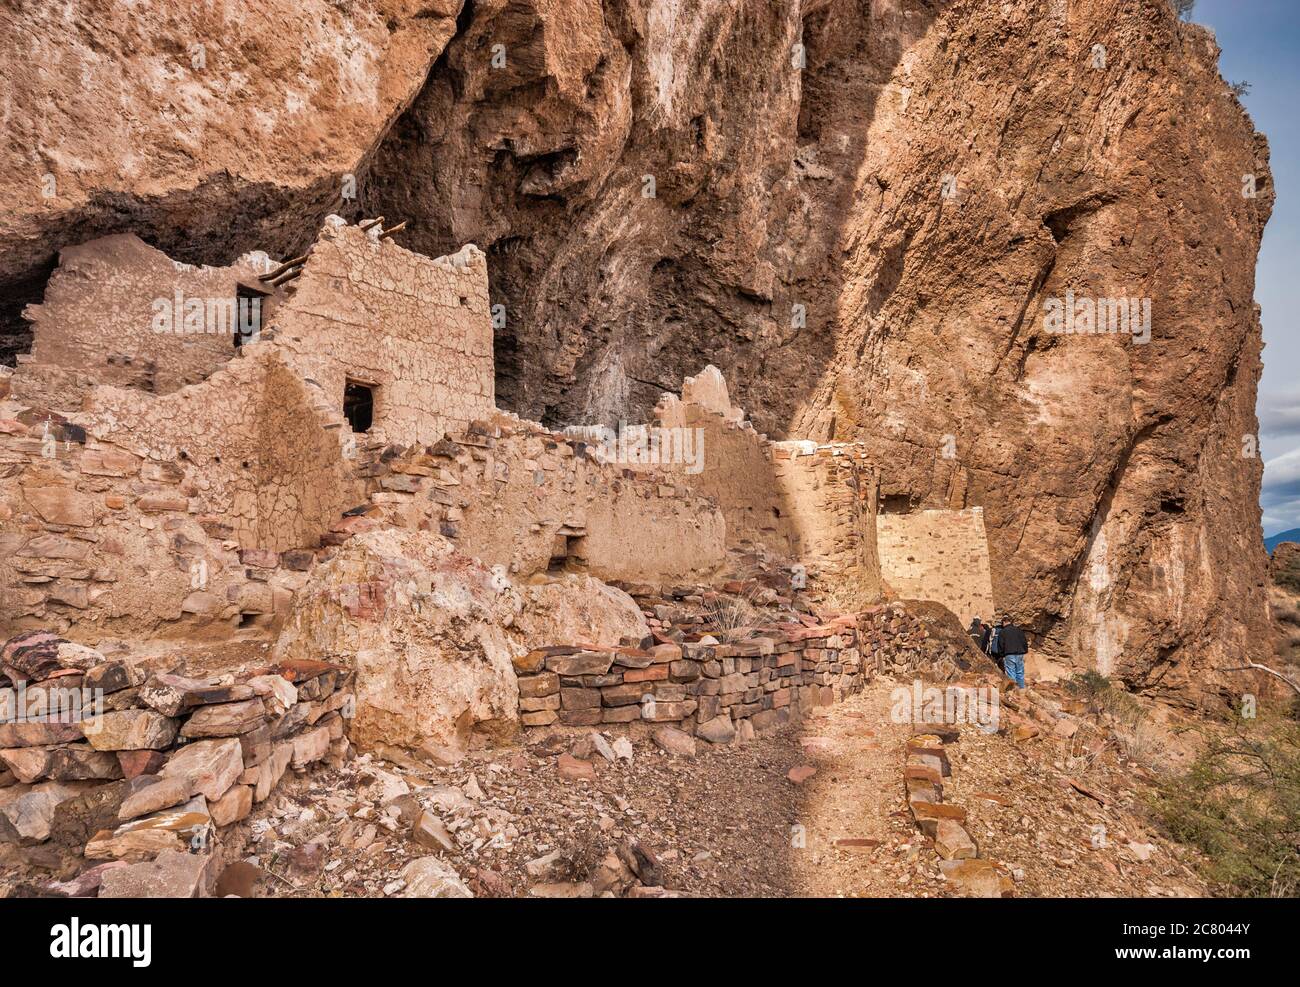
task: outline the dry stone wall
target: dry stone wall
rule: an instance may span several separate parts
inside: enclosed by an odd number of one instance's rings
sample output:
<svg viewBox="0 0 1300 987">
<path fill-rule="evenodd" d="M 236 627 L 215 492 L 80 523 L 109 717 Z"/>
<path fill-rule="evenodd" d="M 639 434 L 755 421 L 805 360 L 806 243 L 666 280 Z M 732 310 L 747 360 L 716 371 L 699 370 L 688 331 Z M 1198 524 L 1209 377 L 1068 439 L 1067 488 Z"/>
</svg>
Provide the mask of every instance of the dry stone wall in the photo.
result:
<svg viewBox="0 0 1300 987">
<path fill-rule="evenodd" d="M 779 728 L 810 706 L 829 705 L 860 689 L 866 675 L 857 642 L 854 616 L 850 615 L 816 626 L 788 625 L 765 629 L 751 639 L 717 644 L 712 638 L 692 642 L 655 644 L 650 647 L 597 648 L 572 645 L 537 648 L 513 661 L 518 678 L 520 723 L 526 727 L 628 724 L 672 724 L 713 742 L 723 743 Z"/>
<path fill-rule="evenodd" d="M 349 380 L 374 388 L 374 420 L 370 432 L 372 439 L 397 443 L 436 442 L 446 430 L 488 417 L 495 412 L 492 331 L 489 313 L 486 257 L 471 244 L 452 256 L 433 259 L 411 252 L 378 235 L 378 226 L 369 231 L 340 223 L 325 223 L 289 299 L 277 312 L 268 332 L 300 375 L 319 384 L 334 408 L 343 409 L 345 385 Z"/>
<path fill-rule="evenodd" d="M 951 611 L 941 604 L 925 601 L 908 600 L 874 606 L 860 612 L 858 626 L 860 648 L 865 659 L 879 671 L 901 679 L 924 679 L 932 682 L 952 680 L 971 670 L 994 671 L 993 662 L 976 648 Z"/>
<path fill-rule="evenodd" d="M 76 878 L 93 885 L 81 893 L 113 898 L 161 893 L 160 884 L 180 898 L 208 894 L 218 874 L 222 830 L 244 819 L 289 772 L 302 772 L 326 758 L 342 760 L 350 750 L 344 727 L 354 708 L 349 671 L 318 661 L 286 661 L 217 678 L 196 678 L 170 672 L 148 672 L 127 657 L 112 658 L 44 632 L 32 632 L 8 640 L 0 652 L 5 687 L 0 689 L 0 841 L 26 846 L 49 845 L 54 852 L 101 863 Z"/>
</svg>

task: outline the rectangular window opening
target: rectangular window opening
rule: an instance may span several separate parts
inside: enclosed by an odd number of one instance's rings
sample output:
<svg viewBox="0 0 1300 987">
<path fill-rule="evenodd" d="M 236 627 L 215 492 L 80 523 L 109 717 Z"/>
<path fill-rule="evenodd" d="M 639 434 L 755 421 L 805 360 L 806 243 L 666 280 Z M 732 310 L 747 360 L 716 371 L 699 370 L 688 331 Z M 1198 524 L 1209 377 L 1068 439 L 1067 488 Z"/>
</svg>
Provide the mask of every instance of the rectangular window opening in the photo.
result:
<svg viewBox="0 0 1300 987">
<path fill-rule="evenodd" d="M 259 338 L 266 299 L 270 297 L 269 293 L 240 282 L 236 287 L 235 323 L 233 327 L 233 344 L 236 350 L 246 343 L 255 341 Z"/>
<path fill-rule="evenodd" d="M 573 535 L 557 534 L 554 539 L 548 573 L 554 575 L 565 572 L 580 571 L 586 567 L 586 558 L 585 537 L 581 535 Z"/>
<path fill-rule="evenodd" d="M 367 433 L 373 426 L 375 386 L 349 379 L 345 383 L 343 412 L 354 433 Z"/>
</svg>

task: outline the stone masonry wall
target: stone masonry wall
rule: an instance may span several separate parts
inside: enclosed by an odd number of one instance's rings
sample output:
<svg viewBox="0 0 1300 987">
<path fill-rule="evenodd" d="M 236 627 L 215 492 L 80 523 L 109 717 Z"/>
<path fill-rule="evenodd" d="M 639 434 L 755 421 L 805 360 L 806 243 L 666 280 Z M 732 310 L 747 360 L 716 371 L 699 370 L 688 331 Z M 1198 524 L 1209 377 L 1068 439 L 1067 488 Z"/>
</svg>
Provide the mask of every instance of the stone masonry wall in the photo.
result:
<svg viewBox="0 0 1300 987">
<path fill-rule="evenodd" d="M 34 326 L 31 354 L 19 357 L 19 371 L 13 379 L 14 394 L 32 406 L 64 411 L 78 411 L 85 395 L 97 385 L 108 384 L 165 394 L 202 380 L 235 354 L 233 335 L 238 316 L 234 306 L 239 281 L 256 286 L 269 261 L 261 254 L 248 254 L 229 267 L 198 267 L 177 263 L 133 234 L 121 234 L 62 249 L 60 263 L 47 284 L 41 304 L 29 306 L 24 313 Z M 277 293 L 261 285 L 272 296 L 260 303 L 262 318 L 270 314 Z M 190 329 L 202 327 L 203 331 L 186 331 L 187 309 Z"/>
<path fill-rule="evenodd" d="M 862 446 L 850 443 L 773 442 L 753 429 L 740 408 L 731 405 L 725 380 L 714 366 L 684 381 L 681 398 L 666 394 L 655 412 L 658 428 L 694 431 L 693 446 L 700 454 L 695 462 L 665 462 L 633 468 L 669 476 L 716 501 L 725 519 L 727 548 L 744 551 L 760 546 L 780 557 L 804 565 L 810 578 L 830 594 L 842 610 L 878 601 L 881 594 L 875 521 L 878 483 L 876 469 L 866 460 Z"/>
<path fill-rule="evenodd" d="M 556 567 L 580 570 L 602 579 L 652 583 L 704 580 L 716 573 L 724 561 L 724 521 L 715 504 L 679 483 L 594 461 L 584 443 L 500 413 L 490 421 L 477 423 L 428 447 L 370 447 L 362 471 L 368 477 L 372 517 L 407 528 L 437 531 L 453 541 L 461 552 L 502 567 L 515 579 Z"/>
<path fill-rule="evenodd" d="M 881 598 L 880 564 L 877 555 L 877 471 L 866 459 L 863 447 L 855 444 L 813 445 L 809 443 L 785 442 L 771 444 L 775 476 L 784 493 L 796 537 L 797 554 L 793 557 L 806 566 L 810 578 L 841 609 L 858 609 Z"/>
<path fill-rule="evenodd" d="M 308 386 L 286 371 L 273 352 L 264 347 L 225 366 L 207 381 L 163 397 L 125 388 L 97 388 L 78 424 L 56 421 L 20 408 L 0 421 L 0 627 L 9 632 L 44 626 L 90 641 L 105 633 L 128 636 L 197 634 L 226 636 L 243 626 L 264 626 L 286 612 L 291 595 L 313 563 L 319 536 L 356 497 L 340 448 L 339 429 Z"/>
<path fill-rule="evenodd" d="M 927 510 L 906 514 L 880 514 L 876 520 L 881 576 L 889 588 L 900 598 L 935 601 L 944 605 L 966 624 L 976 615 L 988 620 L 995 616 L 988 547 L 982 508 L 975 507 L 962 510 Z"/>
<path fill-rule="evenodd" d="M 539 648 L 515 660 L 520 696 L 520 723 L 526 727 L 670 723 L 713 742 L 723 743 L 782 727 L 802 708 L 831 704 L 858 690 L 873 671 L 864 668 L 858 646 L 853 614 L 818 626 L 783 625 L 762 630 L 757 637 L 732 643 L 665 643 L 645 649 L 628 647 L 592 649 L 578 645 Z"/>
<path fill-rule="evenodd" d="M 337 764 L 350 752 L 344 729 L 354 710 L 350 671 L 318 661 L 286 661 L 217 678 L 194 678 L 159 669 L 152 672 L 128 656 L 109 656 L 40 631 L 10 639 L 0 652 L 0 841 L 30 847 L 45 844 L 54 852 L 82 857 L 99 865 L 76 878 L 94 884 L 82 893 L 108 897 L 133 897 L 153 893 L 160 882 L 181 898 L 208 895 L 220 871 L 223 830 L 248 816 L 254 804 L 264 801 L 287 773 L 303 772 L 325 759 Z"/>
<path fill-rule="evenodd" d="M 374 422 L 369 434 L 373 440 L 407 444 L 436 442 L 446 431 L 492 415 L 495 410 L 493 353 L 485 256 L 470 244 L 452 256 L 432 259 L 410 251 L 354 226 L 326 223 L 287 302 L 278 308 L 267 332 L 299 374 L 321 386 L 330 405 L 341 411 L 347 379 L 375 386 Z"/>
</svg>

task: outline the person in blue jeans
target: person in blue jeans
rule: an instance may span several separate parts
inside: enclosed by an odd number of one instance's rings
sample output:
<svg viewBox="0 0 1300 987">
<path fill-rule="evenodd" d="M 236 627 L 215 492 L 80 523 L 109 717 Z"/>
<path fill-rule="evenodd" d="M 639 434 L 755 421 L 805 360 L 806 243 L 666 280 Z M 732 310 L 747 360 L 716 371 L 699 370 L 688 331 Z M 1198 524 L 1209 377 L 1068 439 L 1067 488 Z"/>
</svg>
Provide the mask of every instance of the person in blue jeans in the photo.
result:
<svg viewBox="0 0 1300 987">
<path fill-rule="evenodd" d="M 999 620 L 994 637 L 997 651 L 1003 661 L 1003 665 L 1006 675 L 1013 680 L 1018 688 L 1025 688 L 1026 682 L 1024 677 L 1025 657 L 1028 649 L 1025 632 L 1010 618 L 1004 615 Z"/>
</svg>

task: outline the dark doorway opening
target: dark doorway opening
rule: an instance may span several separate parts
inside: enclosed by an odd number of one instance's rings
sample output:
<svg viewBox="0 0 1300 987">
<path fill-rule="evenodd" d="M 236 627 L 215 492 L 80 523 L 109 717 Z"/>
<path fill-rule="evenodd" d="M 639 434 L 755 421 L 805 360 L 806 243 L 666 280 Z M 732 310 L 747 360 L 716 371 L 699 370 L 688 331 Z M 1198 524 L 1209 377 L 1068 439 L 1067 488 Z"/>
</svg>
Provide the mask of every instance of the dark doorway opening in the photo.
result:
<svg viewBox="0 0 1300 987">
<path fill-rule="evenodd" d="M 878 507 L 878 514 L 904 514 L 911 513 L 913 509 L 912 498 L 907 494 L 892 494 L 881 497 Z"/>
<path fill-rule="evenodd" d="M 572 529 L 563 529 L 555 536 L 547 573 L 554 575 L 569 571 L 580 570 L 586 566 L 585 538 L 582 534 L 572 533 Z"/>
<path fill-rule="evenodd" d="M 263 320 L 265 301 L 271 294 L 244 283 L 238 283 L 236 289 L 236 298 L 235 323 L 233 327 L 233 344 L 237 349 L 246 343 L 255 342 L 259 338 Z"/>
<path fill-rule="evenodd" d="M 344 398 L 344 414 L 353 432 L 362 433 L 368 432 L 373 425 L 375 386 L 348 379 L 345 383 Z"/>
</svg>

